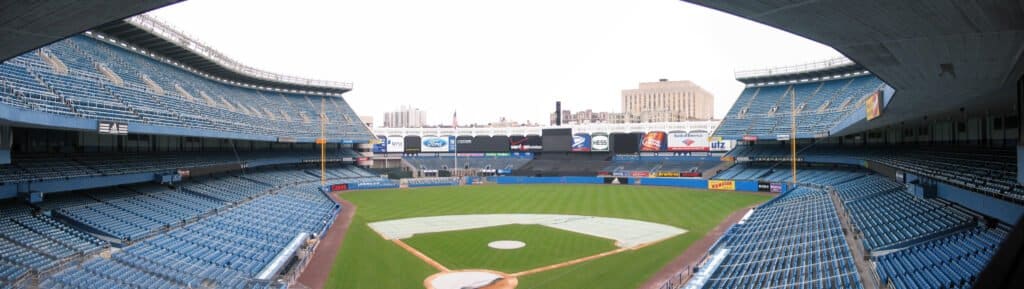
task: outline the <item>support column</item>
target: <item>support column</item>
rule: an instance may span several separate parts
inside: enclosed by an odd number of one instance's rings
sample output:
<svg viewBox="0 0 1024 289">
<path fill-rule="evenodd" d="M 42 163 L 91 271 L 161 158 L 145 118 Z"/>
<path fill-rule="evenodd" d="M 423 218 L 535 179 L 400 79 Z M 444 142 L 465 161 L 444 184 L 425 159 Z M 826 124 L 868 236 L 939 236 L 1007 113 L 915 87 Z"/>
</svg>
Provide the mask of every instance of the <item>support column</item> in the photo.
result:
<svg viewBox="0 0 1024 289">
<path fill-rule="evenodd" d="M 1024 141 L 1022 141 L 1021 132 L 1024 128 L 1020 127 L 1024 124 L 1024 118 L 1022 118 L 1022 109 L 1024 109 L 1024 76 L 1021 76 L 1017 82 L 1016 88 L 1017 110 L 1016 109 L 1018 124 L 1018 132 L 1017 136 L 1018 140 L 1017 147 L 1017 163 L 1018 175 L 1017 179 L 1018 183 L 1024 184 Z M 1004 129 L 1006 124 L 1004 122 Z"/>
<path fill-rule="evenodd" d="M 9 164 L 11 163 L 11 155 L 10 151 L 12 146 L 13 141 L 13 137 L 12 130 L 10 126 L 0 126 L 0 165 Z"/>
</svg>

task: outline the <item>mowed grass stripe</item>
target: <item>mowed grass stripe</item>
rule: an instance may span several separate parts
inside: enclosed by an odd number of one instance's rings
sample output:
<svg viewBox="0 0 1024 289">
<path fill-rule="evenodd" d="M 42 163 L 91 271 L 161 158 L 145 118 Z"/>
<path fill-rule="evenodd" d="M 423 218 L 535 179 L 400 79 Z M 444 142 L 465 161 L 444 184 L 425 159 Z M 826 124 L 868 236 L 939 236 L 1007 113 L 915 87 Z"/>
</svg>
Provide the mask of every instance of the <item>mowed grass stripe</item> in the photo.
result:
<svg viewBox="0 0 1024 289">
<path fill-rule="evenodd" d="M 564 268 L 538 273 L 521 278 L 519 288 L 546 289 L 586 288 L 630 289 L 638 286 L 735 210 L 768 200 L 770 196 L 741 193 L 640 186 L 588 185 L 486 185 L 482 186 L 442 187 L 395 190 L 356 191 L 341 196 L 356 204 L 359 208 L 332 270 L 326 288 L 364 289 L 408 289 L 423 288 L 422 281 L 436 271 L 417 258 L 376 234 L 366 224 L 370 222 L 413 217 L 464 214 L 520 213 L 540 213 L 584 215 L 634 219 L 670 225 L 685 229 L 689 232 L 643 249 L 625 252 Z M 476 250 L 462 250 L 452 247 L 452 254 L 477 254 Z"/>
</svg>

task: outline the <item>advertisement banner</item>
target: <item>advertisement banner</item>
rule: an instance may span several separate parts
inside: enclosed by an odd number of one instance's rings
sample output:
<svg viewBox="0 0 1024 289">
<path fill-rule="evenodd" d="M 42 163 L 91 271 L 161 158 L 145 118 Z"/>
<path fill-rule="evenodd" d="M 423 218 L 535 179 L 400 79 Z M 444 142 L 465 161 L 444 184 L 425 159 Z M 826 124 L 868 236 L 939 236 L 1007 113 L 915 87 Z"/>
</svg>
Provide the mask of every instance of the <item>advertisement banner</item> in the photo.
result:
<svg viewBox="0 0 1024 289">
<path fill-rule="evenodd" d="M 744 135 L 743 137 L 742 135 L 742 140 L 745 141 L 757 141 L 758 139 L 758 137 L 757 136 L 749 135 Z"/>
<path fill-rule="evenodd" d="M 708 180 L 708 189 L 713 190 L 724 190 L 735 191 L 735 181 L 731 180 Z"/>
<path fill-rule="evenodd" d="M 682 132 L 672 132 L 668 134 L 668 140 L 667 151 L 710 151 L 710 145 L 709 145 L 707 133 L 701 132 L 694 132 L 690 133 Z"/>
<path fill-rule="evenodd" d="M 401 137 L 392 136 L 394 137 L 389 137 L 385 139 L 386 145 L 386 152 L 400 153 L 405 151 L 404 139 Z"/>
<path fill-rule="evenodd" d="M 634 171 L 630 173 L 630 176 L 635 177 L 647 177 L 649 176 L 649 172 L 645 171 Z"/>
<path fill-rule="evenodd" d="M 450 152 L 450 144 L 449 137 L 422 137 L 421 144 L 421 152 Z"/>
<path fill-rule="evenodd" d="M 781 193 L 782 191 L 782 184 L 780 183 L 771 183 L 770 186 L 770 192 L 775 193 Z"/>
<path fill-rule="evenodd" d="M 670 171 L 660 171 L 656 173 L 657 178 L 658 177 L 677 177 L 681 176 L 681 173 L 680 172 Z"/>
<path fill-rule="evenodd" d="M 386 153 L 387 151 L 387 137 L 383 136 L 377 136 L 377 140 L 373 145 L 373 149 L 371 150 L 375 153 Z"/>
<path fill-rule="evenodd" d="M 876 91 L 867 97 L 865 101 L 866 115 L 866 119 L 869 121 L 874 119 L 878 117 L 882 112 L 881 91 Z"/>
<path fill-rule="evenodd" d="M 663 151 L 666 143 L 665 139 L 666 133 L 657 131 L 645 133 L 643 137 L 641 143 L 640 151 L 645 151 L 650 152 L 659 151 Z"/>
<path fill-rule="evenodd" d="M 452 143 L 456 147 L 459 152 L 482 152 L 477 146 L 472 136 L 459 136 L 454 139 L 456 140 Z M 455 148 L 453 148 L 449 151 L 455 151 Z"/>
<path fill-rule="evenodd" d="M 591 150 L 598 152 L 605 152 L 609 151 L 610 147 L 610 141 L 608 135 L 602 134 L 593 134 L 591 137 Z"/>
<path fill-rule="evenodd" d="M 587 152 L 591 151 L 591 136 L 588 134 L 584 134 L 576 134 L 573 136 L 573 140 L 572 144 L 571 151 L 576 152 Z"/>
<path fill-rule="evenodd" d="M 709 150 L 712 152 L 727 152 L 732 150 L 735 144 L 734 140 L 721 140 L 719 137 L 718 140 L 712 140 L 709 144 Z"/>
<path fill-rule="evenodd" d="M 421 137 L 417 136 L 405 136 L 404 139 L 405 153 L 417 153 L 421 152 Z"/>
<path fill-rule="evenodd" d="M 525 136 L 514 136 L 510 137 L 510 148 L 512 151 L 529 152 L 537 152 L 543 150 L 542 138 L 538 135 L 529 135 Z"/>
</svg>

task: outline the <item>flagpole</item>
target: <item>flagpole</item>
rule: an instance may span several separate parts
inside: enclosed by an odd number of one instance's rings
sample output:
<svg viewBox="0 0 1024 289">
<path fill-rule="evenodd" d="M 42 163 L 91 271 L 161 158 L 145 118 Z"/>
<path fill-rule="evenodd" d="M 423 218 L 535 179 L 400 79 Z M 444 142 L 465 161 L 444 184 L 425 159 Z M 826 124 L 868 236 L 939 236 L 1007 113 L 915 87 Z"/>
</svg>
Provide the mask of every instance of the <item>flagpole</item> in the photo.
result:
<svg viewBox="0 0 1024 289">
<path fill-rule="evenodd" d="M 453 123 L 455 135 L 454 154 L 454 169 L 455 175 L 457 178 L 458 174 L 458 156 L 457 158 L 458 151 L 458 147 L 457 140 L 458 136 L 457 111 L 453 112 Z"/>
</svg>

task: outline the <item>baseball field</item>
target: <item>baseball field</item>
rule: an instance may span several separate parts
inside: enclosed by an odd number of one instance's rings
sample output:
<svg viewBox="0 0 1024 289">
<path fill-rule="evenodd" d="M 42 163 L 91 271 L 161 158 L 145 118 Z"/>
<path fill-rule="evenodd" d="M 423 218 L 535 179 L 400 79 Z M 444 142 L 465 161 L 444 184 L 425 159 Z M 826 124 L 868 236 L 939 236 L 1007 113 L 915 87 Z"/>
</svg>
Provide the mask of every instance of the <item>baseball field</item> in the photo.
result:
<svg viewBox="0 0 1024 289">
<path fill-rule="evenodd" d="M 444 187 L 346 192 L 340 196 L 356 206 L 356 213 L 333 265 L 325 288 L 368 289 L 424 289 L 426 277 L 447 270 L 489 270 L 510 273 L 518 272 L 518 288 L 546 289 L 632 289 L 638 287 L 733 212 L 769 200 L 769 195 L 659 187 L 598 185 L 485 185 L 479 186 Z M 671 226 L 686 232 L 639 246 L 624 248 L 614 240 L 580 230 L 559 230 L 556 225 L 516 224 L 425 233 L 390 240 L 370 226 L 374 223 L 420 217 L 451 216 L 468 214 L 546 214 L 571 215 L 575 218 L 620 219 Z M 488 242 L 510 240 L 526 244 L 522 248 L 501 250 L 489 247 Z"/>
</svg>

